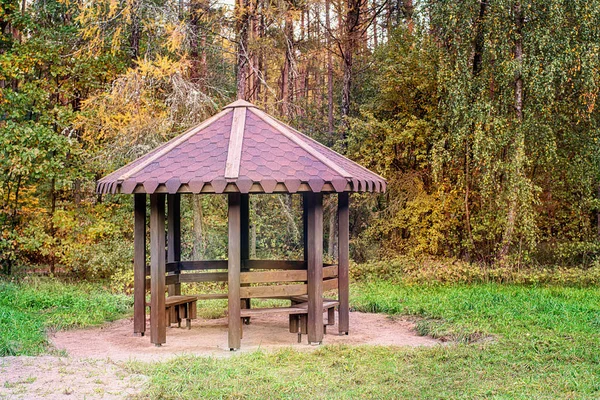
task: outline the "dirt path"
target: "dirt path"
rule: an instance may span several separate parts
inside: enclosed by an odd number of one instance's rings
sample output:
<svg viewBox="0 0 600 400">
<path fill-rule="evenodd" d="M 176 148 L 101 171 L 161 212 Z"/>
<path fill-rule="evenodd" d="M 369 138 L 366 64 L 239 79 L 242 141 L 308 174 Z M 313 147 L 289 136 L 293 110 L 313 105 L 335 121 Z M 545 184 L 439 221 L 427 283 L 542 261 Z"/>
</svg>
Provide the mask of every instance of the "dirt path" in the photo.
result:
<svg viewBox="0 0 600 400">
<path fill-rule="evenodd" d="M 122 320 L 97 328 L 59 332 L 50 338 L 55 347 L 65 353 L 66 357 L 45 356 L 41 357 L 12 357 L 0 358 L 0 398 L 15 399 L 117 399 L 126 398 L 142 390 L 147 379 L 144 375 L 131 375 L 123 366 L 123 362 L 133 360 L 148 362 L 162 361 L 184 354 L 218 357 L 229 357 L 258 350 L 274 351 L 290 347 L 300 351 L 314 351 L 318 346 L 309 346 L 305 335 L 301 344 L 297 343 L 297 335 L 289 333 L 286 315 L 254 316 L 250 325 L 245 326 L 241 351 L 229 352 L 227 345 L 227 322 L 226 318 L 194 321 L 191 329 L 167 328 L 167 343 L 161 347 L 152 346 L 149 336 L 133 337 L 133 324 L 131 319 Z M 353 312 L 350 316 L 350 336 L 338 336 L 336 325 L 328 327 L 323 344 L 415 346 L 432 346 L 441 342 L 428 337 L 417 336 L 412 322 L 400 319 L 393 319 L 384 315 Z"/>
</svg>

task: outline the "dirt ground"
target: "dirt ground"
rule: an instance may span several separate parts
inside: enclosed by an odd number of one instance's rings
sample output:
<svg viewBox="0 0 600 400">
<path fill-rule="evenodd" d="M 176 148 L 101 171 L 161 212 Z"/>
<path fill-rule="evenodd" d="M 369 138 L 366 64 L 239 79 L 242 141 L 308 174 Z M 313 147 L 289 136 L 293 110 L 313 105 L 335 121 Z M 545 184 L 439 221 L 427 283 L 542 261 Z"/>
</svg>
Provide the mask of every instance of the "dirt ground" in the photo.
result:
<svg viewBox="0 0 600 400">
<path fill-rule="evenodd" d="M 159 348 L 151 344 L 149 336 L 139 337 L 133 336 L 133 320 L 125 319 L 96 328 L 58 332 L 50 337 L 54 346 L 67 356 L 19 357 L 8 357 L 0 359 L 0 398 L 15 399 L 106 399 L 127 398 L 142 390 L 147 378 L 142 375 L 132 375 L 124 369 L 123 362 L 133 360 L 148 362 L 162 361 L 184 354 L 193 354 L 201 356 L 226 357 L 259 350 L 272 351 L 291 347 L 299 351 L 311 351 L 319 347 L 308 344 L 305 334 L 301 343 L 297 343 L 297 335 L 288 332 L 287 315 L 272 315 L 253 317 L 250 325 L 244 325 L 241 351 L 230 352 L 227 345 L 227 322 L 226 318 L 193 321 L 191 330 L 175 327 L 167 329 L 167 343 Z M 337 335 L 337 325 L 329 326 L 322 344 L 417 346 L 433 346 L 441 342 L 428 337 L 417 336 L 412 322 L 400 319 L 393 319 L 384 315 L 353 312 L 350 316 L 351 334 L 342 336 Z"/>
</svg>

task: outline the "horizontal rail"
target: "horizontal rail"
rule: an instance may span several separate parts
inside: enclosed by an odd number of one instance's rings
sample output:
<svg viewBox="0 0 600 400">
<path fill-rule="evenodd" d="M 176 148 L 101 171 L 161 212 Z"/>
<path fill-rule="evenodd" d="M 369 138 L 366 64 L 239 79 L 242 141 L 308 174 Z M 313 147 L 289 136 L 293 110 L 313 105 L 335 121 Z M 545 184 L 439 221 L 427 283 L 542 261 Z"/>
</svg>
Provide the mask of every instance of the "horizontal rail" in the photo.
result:
<svg viewBox="0 0 600 400">
<path fill-rule="evenodd" d="M 257 283 L 292 282 L 303 282 L 307 280 L 307 271 L 303 270 L 286 270 L 282 271 L 241 272 L 240 277 L 240 281 L 242 284 Z"/>
<path fill-rule="evenodd" d="M 240 288 L 240 298 L 260 298 L 283 297 L 306 295 L 307 293 L 307 284 L 300 284 L 296 285 L 281 285 L 265 286 L 243 287 Z"/>
<path fill-rule="evenodd" d="M 179 283 L 205 282 L 226 282 L 228 279 L 228 272 L 205 272 L 203 273 L 188 273 L 184 274 L 174 275 L 179 277 Z"/>
<path fill-rule="evenodd" d="M 324 292 L 326 291 L 338 289 L 338 279 L 336 278 L 333 279 L 328 279 L 323 281 L 322 287 Z"/>
</svg>

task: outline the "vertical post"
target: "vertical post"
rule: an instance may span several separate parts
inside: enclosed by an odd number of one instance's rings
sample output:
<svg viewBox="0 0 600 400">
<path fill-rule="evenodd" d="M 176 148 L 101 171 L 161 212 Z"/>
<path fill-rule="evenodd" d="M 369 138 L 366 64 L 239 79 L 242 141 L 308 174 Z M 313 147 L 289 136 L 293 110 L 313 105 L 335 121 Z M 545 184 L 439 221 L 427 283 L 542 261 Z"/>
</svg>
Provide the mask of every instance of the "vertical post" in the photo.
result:
<svg viewBox="0 0 600 400">
<path fill-rule="evenodd" d="M 338 194 L 338 224 L 339 228 L 338 237 L 338 297 L 339 304 L 338 313 L 338 326 L 340 334 L 348 334 L 349 330 L 349 195 L 346 191 Z"/>
<path fill-rule="evenodd" d="M 308 210 L 310 199 L 311 193 L 303 193 L 303 203 L 302 201 L 303 209 L 302 219 L 303 227 L 303 241 L 304 259 L 305 265 L 308 261 Z"/>
<path fill-rule="evenodd" d="M 240 208 L 241 232 L 240 236 L 241 240 L 241 249 L 240 249 L 242 264 L 241 271 L 247 271 L 247 268 L 244 267 L 244 263 L 250 258 L 250 225 L 249 221 L 250 219 L 249 194 L 240 194 Z M 245 309 L 251 309 L 250 299 L 241 299 L 241 307 Z M 246 323 L 250 322 L 248 317 Z"/>
<path fill-rule="evenodd" d="M 167 217 L 167 262 L 176 262 L 181 260 L 181 194 L 167 194 L 167 201 L 168 208 Z M 177 295 L 181 295 L 181 286 L 179 282 L 168 286 L 168 292 L 169 296 Z M 173 274 L 180 274 L 179 268 Z"/>
<path fill-rule="evenodd" d="M 307 270 L 308 282 L 308 342 L 311 344 L 321 344 L 323 337 L 323 291 L 322 287 L 323 283 L 323 216 L 322 193 L 311 193 L 309 196 L 307 222 L 308 244 L 307 248 L 308 256 Z"/>
<path fill-rule="evenodd" d="M 240 348 L 241 342 L 241 324 L 240 301 L 240 280 L 241 258 L 241 195 L 238 193 L 230 193 L 228 199 L 228 343 L 230 350 L 235 350 Z"/>
<path fill-rule="evenodd" d="M 150 194 L 150 201 L 151 205 L 150 226 L 151 268 L 151 342 L 158 346 L 166 342 L 166 325 L 165 302 L 165 274 L 166 270 L 165 265 L 165 194 Z"/>
<path fill-rule="evenodd" d="M 135 194 L 134 197 L 134 334 L 142 336 L 145 334 L 146 326 L 146 307 L 145 303 L 146 283 L 146 224 L 146 194 Z"/>
</svg>

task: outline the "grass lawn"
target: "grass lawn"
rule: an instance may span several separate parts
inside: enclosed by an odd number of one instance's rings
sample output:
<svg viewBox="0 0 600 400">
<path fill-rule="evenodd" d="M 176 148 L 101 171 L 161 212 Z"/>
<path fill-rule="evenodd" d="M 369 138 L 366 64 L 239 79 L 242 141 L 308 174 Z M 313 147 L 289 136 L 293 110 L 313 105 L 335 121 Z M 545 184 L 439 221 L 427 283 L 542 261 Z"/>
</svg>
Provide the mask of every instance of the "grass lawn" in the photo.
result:
<svg viewBox="0 0 600 400">
<path fill-rule="evenodd" d="M 421 333 L 451 339 L 445 345 L 432 348 L 410 348 L 325 346 L 315 352 L 304 353 L 288 350 L 272 353 L 257 352 L 224 359 L 207 358 L 190 356 L 159 364 L 130 364 L 131 370 L 150 375 L 150 385 L 141 397 L 158 398 L 383 398 L 518 398 L 526 399 L 600 398 L 600 290 L 596 288 L 525 287 L 496 285 L 415 286 L 395 285 L 383 281 L 353 286 L 352 307 L 357 310 L 419 317 L 418 329 Z"/>
<path fill-rule="evenodd" d="M 83 284 L 68 284 L 53 280 L 45 279 L 36 279 L 20 284 L 0 281 L 0 356 L 19 355 L 36 355 L 48 352 L 47 330 L 89 326 L 96 325 L 122 317 L 130 311 L 132 300 L 128 296 L 110 294 L 99 285 Z"/>
</svg>

